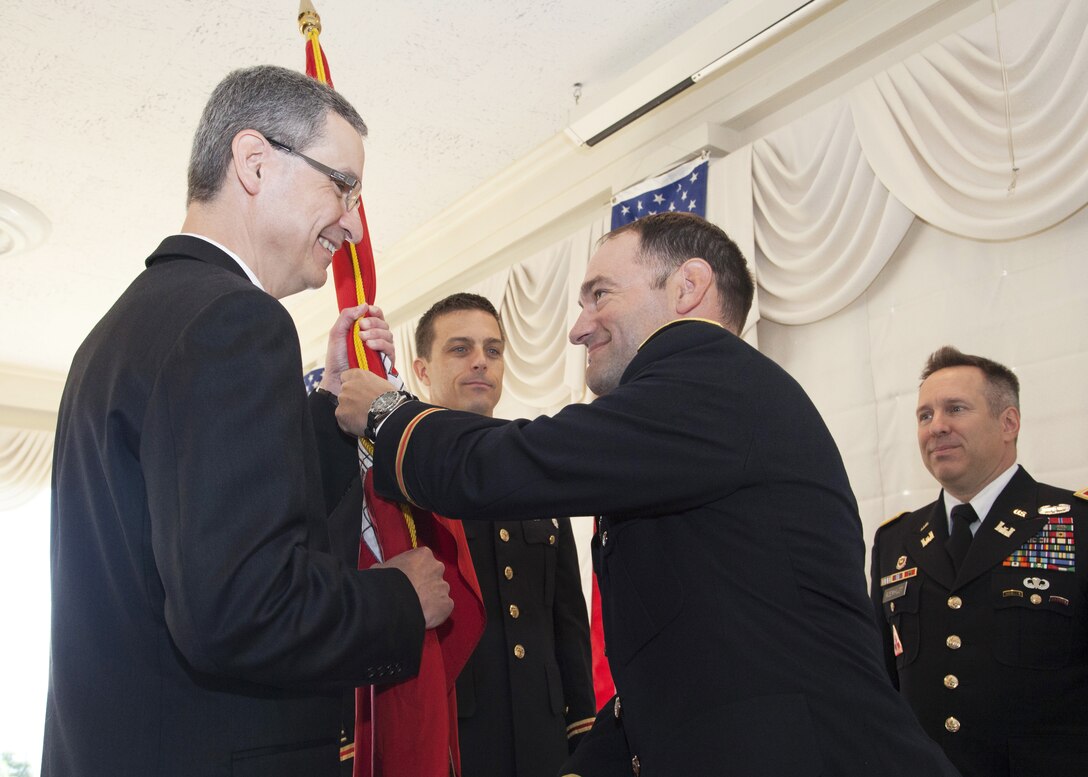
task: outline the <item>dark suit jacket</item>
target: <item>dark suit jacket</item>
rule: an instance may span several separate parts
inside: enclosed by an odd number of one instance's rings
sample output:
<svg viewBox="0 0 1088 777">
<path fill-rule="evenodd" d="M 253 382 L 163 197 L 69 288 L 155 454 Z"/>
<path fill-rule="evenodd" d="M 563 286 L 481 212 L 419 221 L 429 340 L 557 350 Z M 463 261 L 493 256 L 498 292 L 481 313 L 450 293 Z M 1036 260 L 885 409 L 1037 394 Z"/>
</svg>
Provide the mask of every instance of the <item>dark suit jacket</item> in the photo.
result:
<svg viewBox="0 0 1088 777">
<path fill-rule="evenodd" d="M 530 519 L 556 514 L 603 514 L 594 546 L 608 654 L 620 702 L 606 707 L 565 769 L 585 775 L 630 774 L 636 758 L 643 777 L 662 775 L 954 775 L 954 770 L 885 677 L 864 578 L 864 546 L 855 501 L 834 442 L 805 393 L 784 371 L 735 336 L 708 322 L 685 321 L 663 328 L 642 345 L 615 390 L 588 405 L 568 406 L 552 418 L 504 423 L 409 402 L 386 420 L 377 443 L 376 487 L 451 514 L 487 520 Z"/>
<path fill-rule="evenodd" d="M 873 550 L 872 597 L 883 636 L 885 661 L 889 675 L 911 704 L 925 729 L 944 749 L 965 777 L 1011 777 L 1088 774 L 1088 572 L 1074 540 L 1088 530 L 1088 503 L 1067 491 L 1035 482 L 1021 467 L 998 497 L 975 536 L 958 576 L 943 545 L 949 531 L 943 497 L 915 512 L 902 515 L 878 529 Z M 1049 569 L 1040 557 L 1052 554 L 1056 547 L 1070 565 Z M 1040 552 L 1039 544 L 1052 546 Z"/>
<path fill-rule="evenodd" d="M 251 283 L 231 257 L 198 237 L 168 237 L 148 260 L 148 266 L 89 335 L 74 359 L 60 407 L 53 467 L 51 666 L 42 775 L 77 777 L 84 775 L 336 775 L 339 689 L 364 683 L 378 672 L 407 677 L 416 672 L 424 628 L 422 613 L 409 580 L 396 570 L 362 574 L 331 558 L 311 421 L 306 409 L 296 331 L 285 308 Z"/>
<path fill-rule="evenodd" d="M 553 777 L 596 713 L 592 683 L 587 612 L 569 518 L 510 522 L 462 521 L 487 611 L 487 625 L 478 646 L 456 682 L 462 764 L 465 777 Z"/>
</svg>

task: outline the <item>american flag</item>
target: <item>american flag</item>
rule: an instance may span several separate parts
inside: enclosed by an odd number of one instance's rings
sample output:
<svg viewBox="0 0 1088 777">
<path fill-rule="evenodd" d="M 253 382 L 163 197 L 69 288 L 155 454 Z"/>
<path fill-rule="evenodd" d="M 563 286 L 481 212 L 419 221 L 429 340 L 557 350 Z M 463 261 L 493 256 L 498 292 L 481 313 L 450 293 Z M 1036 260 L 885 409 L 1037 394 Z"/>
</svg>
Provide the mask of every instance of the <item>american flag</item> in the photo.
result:
<svg viewBox="0 0 1088 777">
<path fill-rule="evenodd" d="M 614 195 L 612 202 L 611 229 L 615 229 L 645 216 L 668 212 L 689 212 L 705 218 L 706 204 L 708 157 L 704 154 L 663 174 L 644 181 Z"/>
<path fill-rule="evenodd" d="M 307 395 L 311 394 L 315 390 L 316 390 L 322 379 L 324 371 L 324 367 L 318 367 L 304 374 L 304 383 Z"/>
</svg>

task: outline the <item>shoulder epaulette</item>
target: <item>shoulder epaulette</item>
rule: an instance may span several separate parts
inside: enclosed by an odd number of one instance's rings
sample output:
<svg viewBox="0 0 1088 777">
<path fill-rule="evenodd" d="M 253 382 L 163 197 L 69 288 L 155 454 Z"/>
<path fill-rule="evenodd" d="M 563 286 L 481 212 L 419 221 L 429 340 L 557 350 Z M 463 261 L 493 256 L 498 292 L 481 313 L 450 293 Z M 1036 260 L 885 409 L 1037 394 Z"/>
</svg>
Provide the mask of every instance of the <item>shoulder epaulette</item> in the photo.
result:
<svg viewBox="0 0 1088 777">
<path fill-rule="evenodd" d="M 893 523 L 901 518 L 905 515 L 907 515 L 912 511 L 902 511 L 902 512 L 884 521 L 878 528 L 879 529 L 883 528 Z"/>
<path fill-rule="evenodd" d="M 1088 488 L 1084 488 L 1084 489 L 1074 492 L 1074 496 L 1081 499 L 1088 500 Z"/>
</svg>

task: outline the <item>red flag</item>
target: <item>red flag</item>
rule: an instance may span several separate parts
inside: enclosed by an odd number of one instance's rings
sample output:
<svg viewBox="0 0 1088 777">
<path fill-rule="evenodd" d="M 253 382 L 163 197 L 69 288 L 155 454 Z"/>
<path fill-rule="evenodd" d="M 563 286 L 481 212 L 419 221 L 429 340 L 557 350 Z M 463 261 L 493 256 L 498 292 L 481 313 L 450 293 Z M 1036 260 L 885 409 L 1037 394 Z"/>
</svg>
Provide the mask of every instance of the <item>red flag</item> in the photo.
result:
<svg viewBox="0 0 1088 777">
<path fill-rule="evenodd" d="M 453 615 L 437 629 L 426 631 L 418 676 L 393 684 L 360 688 L 356 692 L 356 711 L 352 737 L 342 731 L 341 762 L 352 760 L 353 777 L 389 777 L 406 774 L 433 775 L 460 775 L 455 686 L 455 681 L 482 634 L 485 621 L 484 607 L 461 522 L 383 499 L 372 491 L 372 472 L 364 470 L 364 499 L 380 544 L 388 558 L 423 544 L 445 565 L 444 575 L 455 605 Z M 372 248 L 363 204 L 360 198 L 359 213 L 364 235 L 358 246 L 347 242 L 333 257 L 332 266 L 339 310 L 375 301 L 376 276 Z M 308 0 L 302 0 L 298 24 L 306 40 L 306 74 L 332 87 L 328 63 L 319 43 L 320 19 Z M 362 344 L 357 323 L 347 337 L 349 364 L 388 378 L 381 356 Z M 359 569 L 368 568 L 377 562 L 364 542 L 359 543 Z"/>
<path fill-rule="evenodd" d="M 592 584 L 590 626 L 590 638 L 592 669 L 592 675 L 597 709 L 601 709 L 615 694 L 615 687 L 606 655 L 601 608 L 601 601 L 596 572 L 592 576 Z M 596 534 L 596 520 L 593 527 Z"/>
<path fill-rule="evenodd" d="M 428 547 L 445 565 L 444 577 L 455 605 L 449 619 L 438 628 L 426 631 L 419 672 L 415 678 L 389 685 L 357 689 L 355 735 L 359 757 L 354 765 L 353 777 L 396 777 L 411 775 L 442 777 L 461 774 L 457 723 L 456 680 L 482 635 L 485 619 L 482 597 L 461 522 L 418 510 L 415 525 L 419 544 Z M 379 497 L 373 490 L 373 471 L 366 472 L 363 489 L 386 558 L 406 551 L 417 544 L 397 505 Z M 359 568 L 371 567 L 378 561 L 365 543 L 360 543 Z"/>
<path fill-rule="evenodd" d="M 358 206 L 363 235 L 359 244 L 346 243 L 335 253 L 332 261 L 333 277 L 339 310 L 365 303 L 373 305 L 376 292 L 376 273 L 371 240 L 362 197 Z M 333 83 L 327 60 L 320 44 L 320 20 L 312 5 L 304 0 L 300 9 L 299 20 L 300 30 L 306 38 L 306 74 L 332 88 Z M 362 367 L 382 377 L 388 377 L 378 353 L 364 347 L 356 324 L 349 335 L 348 356 L 350 367 Z"/>
</svg>

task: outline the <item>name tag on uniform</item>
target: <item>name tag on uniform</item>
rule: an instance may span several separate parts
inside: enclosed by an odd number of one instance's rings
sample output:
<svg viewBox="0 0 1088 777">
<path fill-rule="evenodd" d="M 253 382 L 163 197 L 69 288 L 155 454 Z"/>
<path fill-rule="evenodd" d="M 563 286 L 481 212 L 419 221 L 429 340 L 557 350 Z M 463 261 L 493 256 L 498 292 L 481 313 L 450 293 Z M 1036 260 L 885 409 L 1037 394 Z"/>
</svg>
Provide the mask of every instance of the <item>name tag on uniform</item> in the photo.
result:
<svg viewBox="0 0 1088 777">
<path fill-rule="evenodd" d="M 894 583 L 898 583 L 899 581 L 908 579 L 917 575 L 918 570 L 917 566 L 912 568 L 903 570 L 881 578 L 880 583 L 880 587 L 885 587 Z"/>
<path fill-rule="evenodd" d="M 908 582 L 905 580 L 886 589 L 883 594 L 882 603 L 887 603 L 896 599 L 900 598 L 906 594 Z"/>
</svg>

